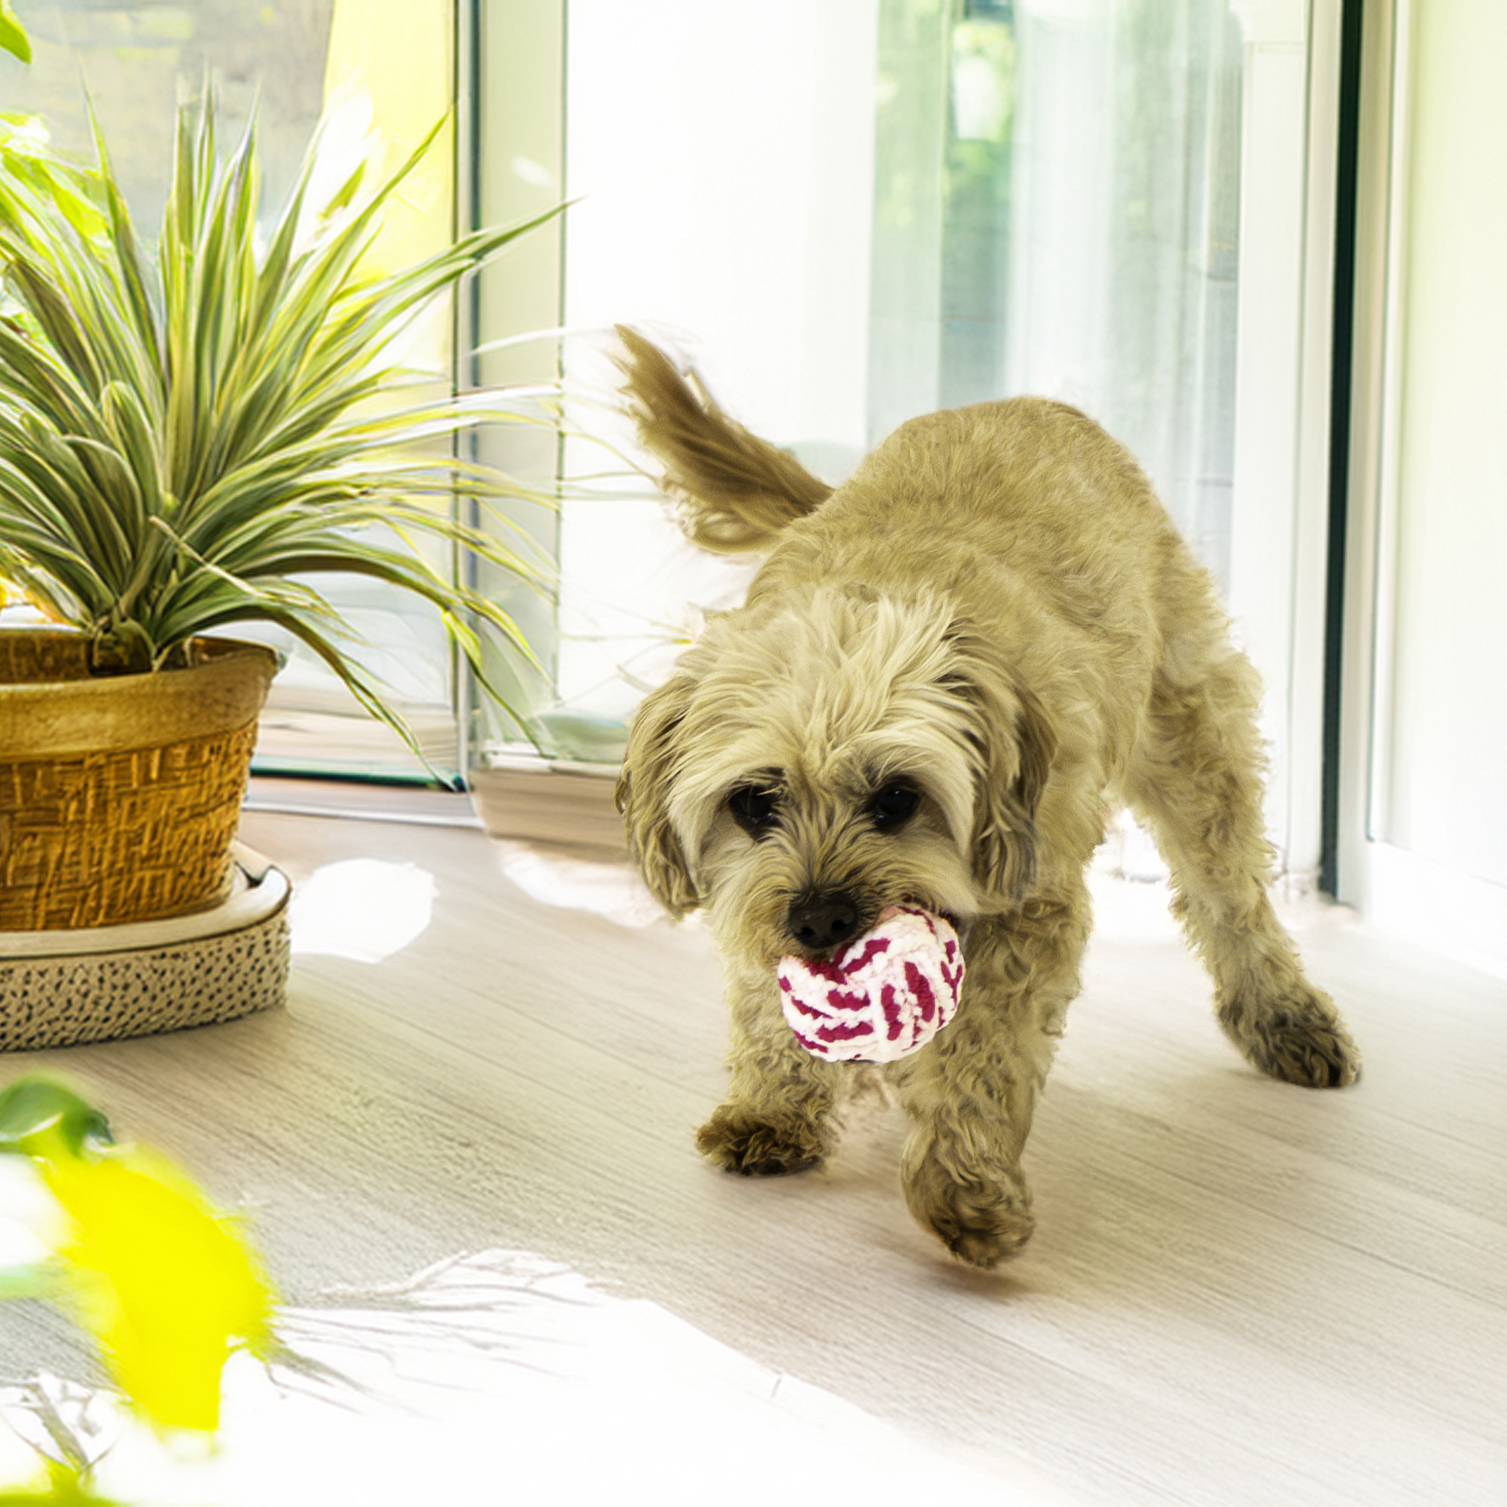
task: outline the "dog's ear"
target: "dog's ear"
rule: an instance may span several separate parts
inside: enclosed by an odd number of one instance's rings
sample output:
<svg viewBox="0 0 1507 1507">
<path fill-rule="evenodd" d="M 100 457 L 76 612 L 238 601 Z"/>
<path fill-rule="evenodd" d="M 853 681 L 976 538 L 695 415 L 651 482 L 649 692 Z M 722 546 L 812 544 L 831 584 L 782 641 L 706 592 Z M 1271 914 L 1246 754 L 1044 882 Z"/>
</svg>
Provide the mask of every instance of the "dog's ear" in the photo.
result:
<svg viewBox="0 0 1507 1507">
<path fill-rule="evenodd" d="M 1017 903 L 1035 877 L 1037 837 L 1036 812 L 1056 748 L 1056 737 L 1037 698 L 1017 682 L 1008 699 L 1014 702 L 1013 719 L 1006 698 L 991 714 L 988 757 L 978 779 L 973 858 L 975 879 L 989 892 Z"/>
<path fill-rule="evenodd" d="M 956 656 L 952 670 L 953 689 L 970 708 L 969 737 L 975 769 L 975 818 L 971 853 L 975 881 L 987 892 L 1017 903 L 1036 874 L 1036 814 L 1057 749 L 1057 736 L 1041 703 L 984 638 L 956 625 L 949 635 Z"/>
<path fill-rule="evenodd" d="M 616 807 L 623 816 L 630 851 L 652 893 L 677 920 L 701 903 L 679 842 L 670 823 L 668 804 L 676 757 L 676 734 L 688 708 L 692 681 L 686 676 L 677 676 L 645 697 L 634 718 L 622 769 L 615 790 Z"/>
</svg>

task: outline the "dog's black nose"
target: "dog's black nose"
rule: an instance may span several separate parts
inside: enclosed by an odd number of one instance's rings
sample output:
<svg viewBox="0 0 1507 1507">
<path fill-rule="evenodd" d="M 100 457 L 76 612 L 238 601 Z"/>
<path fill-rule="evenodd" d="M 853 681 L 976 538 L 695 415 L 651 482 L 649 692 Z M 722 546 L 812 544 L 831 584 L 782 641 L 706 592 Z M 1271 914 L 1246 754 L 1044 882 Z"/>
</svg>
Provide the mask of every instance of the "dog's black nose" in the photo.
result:
<svg viewBox="0 0 1507 1507">
<path fill-rule="evenodd" d="M 815 951 L 823 951 L 837 947 L 857 934 L 860 922 L 859 907 L 854 897 L 845 891 L 803 896 L 792 905 L 787 915 L 787 930 L 801 947 Z"/>
</svg>

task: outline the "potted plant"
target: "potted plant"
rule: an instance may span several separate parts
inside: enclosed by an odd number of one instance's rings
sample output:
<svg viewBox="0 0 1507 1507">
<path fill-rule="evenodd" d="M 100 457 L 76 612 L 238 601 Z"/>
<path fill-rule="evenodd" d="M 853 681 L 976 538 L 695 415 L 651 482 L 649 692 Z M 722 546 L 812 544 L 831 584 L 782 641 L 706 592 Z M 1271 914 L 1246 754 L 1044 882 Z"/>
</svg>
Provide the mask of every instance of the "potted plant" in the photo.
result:
<svg viewBox="0 0 1507 1507">
<path fill-rule="evenodd" d="M 97 168 L 74 171 L 52 159 L 0 177 L 0 261 L 8 296 L 0 318 L 0 572 L 59 626 L 0 630 L 0 930 L 98 926 L 212 906 L 223 891 L 259 708 L 276 663 L 269 649 L 219 636 L 253 620 L 278 625 L 315 652 L 370 711 L 404 732 L 401 718 L 352 656 L 337 614 L 313 582 L 324 572 L 353 572 L 385 581 L 434 605 L 482 681 L 478 633 L 495 633 L 526 660 L 530 650 L 505 612 L 425 562 L 419 542 L 472 551 L 536 583 L 538 568 L 453 516 L 453 496 L 483 499 L 508 488 L 505 479 L 455 458 L 446 440 L 469 424 L 527 413 L 517 393 L 429 399 L 391 353 L 393 334 L 478 264 L 541 221 L 464 235 L 445 251 L 394 275 L 371 276 L 362 265 L 384 207 L 430 142 L 369 194 L 359 168 L 315 203 L 315 142 L 282 214 L 262 241 L 254 122 L 231 153 L 217 151 L 214 98 L 208 92 L 179 111 L 172 183 L 154 259 L 144 255 L 96 124 Z"/>
</svg>

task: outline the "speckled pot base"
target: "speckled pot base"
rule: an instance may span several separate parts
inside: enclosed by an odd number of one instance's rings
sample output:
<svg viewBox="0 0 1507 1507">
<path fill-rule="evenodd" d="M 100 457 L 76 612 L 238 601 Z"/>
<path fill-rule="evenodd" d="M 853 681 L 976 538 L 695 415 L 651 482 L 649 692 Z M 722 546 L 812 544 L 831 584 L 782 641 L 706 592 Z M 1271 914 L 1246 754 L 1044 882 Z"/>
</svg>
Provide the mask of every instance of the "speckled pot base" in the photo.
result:
<svg viewBox="0 0 1507 1507">
<path fill-rule="evenodd" d="M 280 871 L 242 849 L 237 854 L 240 871 L 233 894 L 219 906 L 190 916 L 129 926 L 46 932 L 0 932 L 0 1051 L 23 1051 L 157 1033 L 235 1019 L 284 1002 L 289 964 L 288 881 Z"/>
</svg>

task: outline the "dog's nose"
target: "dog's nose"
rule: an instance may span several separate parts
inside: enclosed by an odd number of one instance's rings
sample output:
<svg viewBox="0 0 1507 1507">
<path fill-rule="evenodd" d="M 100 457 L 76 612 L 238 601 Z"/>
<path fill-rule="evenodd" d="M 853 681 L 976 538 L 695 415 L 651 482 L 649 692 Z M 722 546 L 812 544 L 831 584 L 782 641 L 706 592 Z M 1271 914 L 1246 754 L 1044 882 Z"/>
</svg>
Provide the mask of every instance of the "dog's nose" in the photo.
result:
<svg viewBox="0 0 1507 1507">
<path fill-rule="evenodd" d="M 824 951 L 837 947 L 857 934 L 859 927 L 859 907 L 854 897 L 845 891 L 801 897 L 792 905 L 787 915 L 787 930 L 801 947 L 814 951 Z"/>
</svg>

